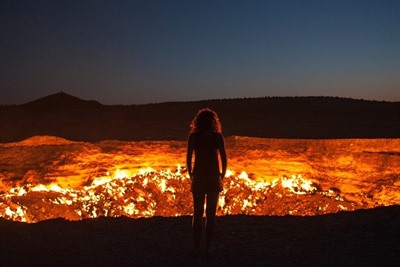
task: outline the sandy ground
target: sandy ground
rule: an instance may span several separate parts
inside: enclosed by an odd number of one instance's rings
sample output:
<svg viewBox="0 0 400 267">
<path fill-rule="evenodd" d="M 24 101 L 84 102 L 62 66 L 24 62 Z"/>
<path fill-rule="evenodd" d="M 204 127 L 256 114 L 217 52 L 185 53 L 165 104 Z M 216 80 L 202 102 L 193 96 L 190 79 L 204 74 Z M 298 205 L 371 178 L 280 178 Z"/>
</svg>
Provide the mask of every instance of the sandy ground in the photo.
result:
<svg viewBox="0 0 400 267">
<path fill-rule="evenodd" d="M 204 255 L 198 258 L 192 255 L 191 217 L 166 218 L 156 217 L 148 219 L 110 218 L 91 219 L 71 222 L 59 219 L 30 224 L 13 222 L 0 219 L 0 266 L 246 266 L 394 266 L 400 264 L 400 205 L 366 210 L 318 216 L 304 217 L 287 216 L 283 217 L 268 216 L 262 217 L 240 215 L 219 217 L 217 223 L 218 228 L 215 236 L 216 250 L 212 255 Z"/>
</svg>

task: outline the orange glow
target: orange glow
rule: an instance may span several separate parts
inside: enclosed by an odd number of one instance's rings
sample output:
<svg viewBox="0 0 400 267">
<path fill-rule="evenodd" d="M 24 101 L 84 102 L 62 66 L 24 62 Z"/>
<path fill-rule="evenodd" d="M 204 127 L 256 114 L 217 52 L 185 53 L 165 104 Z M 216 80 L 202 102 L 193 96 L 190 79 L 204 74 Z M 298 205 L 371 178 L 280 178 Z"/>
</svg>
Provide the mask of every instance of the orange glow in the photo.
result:
<svg viewBox="0 0 400 267">
<path fill-rule="evenodd" d="M 8 193 L 2 195 L 0 205 L 2 212 L 1 216 L 8 219 L 27 222 L 35 222 L 47 219 L 61 217 L 72 220 L 76 220 L 84 218 L 95 218 L 101 216 L 127 216 L 132 218 L 158 216 L 170 216 L 191 215 L 191 209 L 190 180 L 179 167 L 172 171 L 159 171 L 149 168 L 139 170 L 136 174 L 131 175 L 129 170 L 115 170 L 114 176 L 100 177 L 95 178 L 91 184 L 80 189 L 62 188 L 56 184 L 45 185 L 41 184 L 35 186 L 28 184 L 21 187 L 12 188 Z M 295 195 L 318 195 L 330 203 L 329 211 L 333 212 L 355 208 L 333 194 L 325 192 L 318 192 L 311 182 L 299 176 L 285 177 L 268 182 L 257 182 L 249 179 L 246 172 L 241 172 L 238 176 L 230 169 L 229 176 L 225 180 L 225 188 L 219 201 L 218 215 L 235 214 L 242 214 L 265 215 L 265 210 L 268 210 L 268 198 L 286 198 L 286 202 Z M 275 215 L 297 214 L 310 213 L 305 210 L 301 213 L 297 210 L 287 210 L 283 208 L 273 211 Z M 327 209 L 316 206 L 317 214 L 325 213 Z M 5 205 L 13 203 L 9 206 Z"/>
<path fill-rule="evenodd" d="M 185 142 L 171 141 L 135 142 L 106 141 L 95 144 L 70 142 L 62 139 L 41 137 L 42 143 L 25 141 L 18 143 L 0 145 L 3 163 L 13 155 L 9 169 L 1 169 L 0 217 L 16 221 L 35 222 L 59 217 L 71 220 L 104 216 L 125 216 L 133 218 L 159 216 L 192 215 L 192 201 L 190 191 L 190 180 L 184 167 Z M 238 214 L 263 215 L 315 215 L 387 205 L 400 204 L 400 172 L 398 140 L 287 140 L 234 137 L 227 139 L 229 166 L 219 201 L 217 215 Z M 21 169 L 20 178 L 15 178 Z M 15 155 L 15 150 L 19 151 L 20 155 Z"/>
</svg>

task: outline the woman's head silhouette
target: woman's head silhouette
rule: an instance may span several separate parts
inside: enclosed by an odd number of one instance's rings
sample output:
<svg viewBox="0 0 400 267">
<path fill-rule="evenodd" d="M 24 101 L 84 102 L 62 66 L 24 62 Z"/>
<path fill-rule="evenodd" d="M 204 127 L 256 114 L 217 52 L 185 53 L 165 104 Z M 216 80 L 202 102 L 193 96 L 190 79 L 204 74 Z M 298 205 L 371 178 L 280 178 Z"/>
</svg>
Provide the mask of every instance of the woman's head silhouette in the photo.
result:
<svg viewBox="0 0 400 267">
<path fill-rule="evenodd" d="M 220 121 L 218 116 L 216 112 L 208 108 L 203 108 L 205 109 L 200 109 L 195 117 L 191 123 L 190 128 L 191 126 L 191 133 L 199 132 L 204 131 L 213 131 L 218 133 L 222 133 L 222 129 Z"/>
</svg>

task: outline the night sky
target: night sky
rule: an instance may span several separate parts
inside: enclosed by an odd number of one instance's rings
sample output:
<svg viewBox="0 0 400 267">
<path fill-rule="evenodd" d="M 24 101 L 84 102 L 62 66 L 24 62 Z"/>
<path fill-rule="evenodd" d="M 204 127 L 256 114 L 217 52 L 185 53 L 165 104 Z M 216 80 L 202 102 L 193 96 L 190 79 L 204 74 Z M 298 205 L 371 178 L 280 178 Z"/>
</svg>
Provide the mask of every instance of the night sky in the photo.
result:
<svg viewBox="0 0 400 267">
<path fill-rule="evenodd" d="M 207 99 L 273 96 L 333 96 L 392 101 L 400 101 L 400 1 L 370 0 L 305 1 L 96 1 L 10 1 L 0 0 L 0 104 L 20 104 L 62 91 L 84 99 L 96 100 L 104 104 L 136 104 L 173 101 L 186 101 Z"/>
</svg>

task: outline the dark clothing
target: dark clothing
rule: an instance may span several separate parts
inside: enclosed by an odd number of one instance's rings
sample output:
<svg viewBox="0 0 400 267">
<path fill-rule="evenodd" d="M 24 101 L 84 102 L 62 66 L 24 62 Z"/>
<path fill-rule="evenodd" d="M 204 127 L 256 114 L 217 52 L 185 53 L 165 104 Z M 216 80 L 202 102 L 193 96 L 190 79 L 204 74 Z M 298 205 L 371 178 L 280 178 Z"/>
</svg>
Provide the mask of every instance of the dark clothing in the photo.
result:
<svg viewBox="0 0 400 267">
<path fill-rule="evenodd" d="M 217 138 L 218 138 L 220 134 L 213 132 L 206 132 L 202 133 L 195 133 L 191 135 L 194 139 L 194 143 L 195 161 L 194 165 L 193 174 L 202 176 L 207 175 L 220 175 L 219 169 L 218 152 L 218 142 Z"/>
<path fill-rule="evenodd" d="M 189 144 L 193 145 L 194 155 L 195 153 L 195 159 L 193 171 L 193 179 L 191 189 L 192 192 L 201 193 L 214 193 L 222 191 L 222 179 L 220 171 L 218 156 L 218 151 L 222 143 L 223 145 L 223 139 L 222 134 L 210 131 L 208 132 L 202 132 L 192 133 L 189 137 Z"/>
<path fill-rule="evenodd" d="M 226 173 L 227 161 L 224 140 L 222 134 L 210 130 L 191 133 L 189 136 L 187 154 L 187 168 L 192 180 L 191 189 L 193 196 L 194 211 L 192 225 L 195 246 L 195 250 L 199 250 L 203 226 L 204 203 L 206 200 L 206 234 L 207 248 L 209 249 L 211 245 L 211 241 L 215 225 L 215 220 L 219 194 L 222 190 L 222 180 Z M 192 170 L 192 157 L 193 151 L 195 156 L 193 171 Z M 219 153 L 221 157 L 221 172 L 220 170 Z"/>
</svg>

